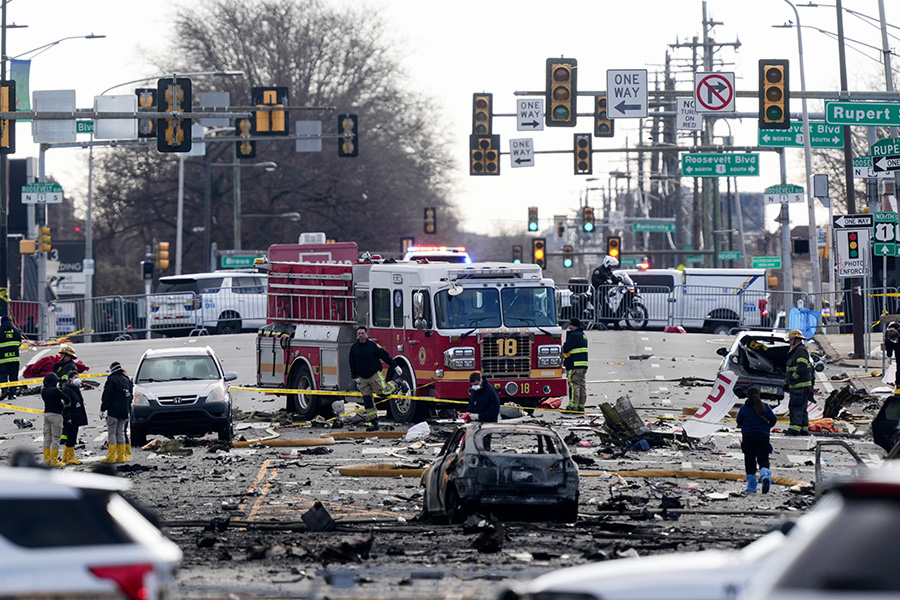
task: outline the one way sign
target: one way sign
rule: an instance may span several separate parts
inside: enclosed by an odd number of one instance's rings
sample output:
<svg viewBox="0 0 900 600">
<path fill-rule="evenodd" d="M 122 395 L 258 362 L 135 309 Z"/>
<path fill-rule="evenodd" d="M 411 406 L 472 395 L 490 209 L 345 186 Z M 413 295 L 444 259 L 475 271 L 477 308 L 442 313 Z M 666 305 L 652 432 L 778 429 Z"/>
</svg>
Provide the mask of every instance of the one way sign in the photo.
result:
<svg viewBox="0 0 900 600">
<path fill-rule="evenodd" d="M 533 139 L 528 138 L 524 139 L 510 139 L 510 153 L 511 167 L 515 168 L 520 167 L 531 167 L 535 166 L 534 159 L 534 154 Z"/>
<path fill-rule="evenodd" d="M 900 155 L 886 155 L 888 156 L 873 157 L 873 171 L 878 172 L 895 171 L 900 170 Z"/>
<path fill-rule="evenodd" d="M 864 214 L 837 215 L 833 216 L 833 227 L 836 229 L 854 229 L 873 228 L 874 224 L 874 219 L 872 214 L 862 213 Z"/>
<path fill-rule="evenodd" d="M 517 131 L 542 131 L 544 128 L 544 98 L 539 99 L 517 99 Z"/>
</svg>

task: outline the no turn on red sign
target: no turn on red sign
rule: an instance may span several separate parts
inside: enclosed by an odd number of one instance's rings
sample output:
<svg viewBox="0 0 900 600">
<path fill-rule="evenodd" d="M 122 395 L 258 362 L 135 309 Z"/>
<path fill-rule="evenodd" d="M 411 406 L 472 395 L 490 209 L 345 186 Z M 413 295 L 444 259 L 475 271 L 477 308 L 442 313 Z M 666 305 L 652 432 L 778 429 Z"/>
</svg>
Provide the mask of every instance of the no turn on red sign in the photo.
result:
<svg viewBox="0 0 900 600">
<path fill-rule="evenodd" d="M 697 72 L 694 78 L 694 86 L 695 110 L 699 113 L 733 113 L 735 109 L 735 98 L 734 73 Z"/>
</svg>

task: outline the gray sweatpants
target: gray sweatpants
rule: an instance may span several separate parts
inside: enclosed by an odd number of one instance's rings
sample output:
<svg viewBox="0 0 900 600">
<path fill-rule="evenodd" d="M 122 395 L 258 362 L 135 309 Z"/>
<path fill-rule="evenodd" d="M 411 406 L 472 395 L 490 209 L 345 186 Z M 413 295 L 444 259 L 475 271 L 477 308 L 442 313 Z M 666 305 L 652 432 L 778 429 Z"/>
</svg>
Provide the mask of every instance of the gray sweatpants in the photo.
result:
<svg viewBox="0 0 900 600">
<path fill-rule="evenodd" d="M 63 415 L 56 413 L 44 413 L 43 428 L 43 448 L 51 450 L 59 450 L 60 446 L 60 439 L 63 427 Z"/>
<path fill-rule="evenodd" d="M 125 444 L 126 442 L 125 432 L 128 419 L 126 418 L 120 419 L 115 417 L 107 416 L 108 440 L 108 445 Z"/>
</svg>

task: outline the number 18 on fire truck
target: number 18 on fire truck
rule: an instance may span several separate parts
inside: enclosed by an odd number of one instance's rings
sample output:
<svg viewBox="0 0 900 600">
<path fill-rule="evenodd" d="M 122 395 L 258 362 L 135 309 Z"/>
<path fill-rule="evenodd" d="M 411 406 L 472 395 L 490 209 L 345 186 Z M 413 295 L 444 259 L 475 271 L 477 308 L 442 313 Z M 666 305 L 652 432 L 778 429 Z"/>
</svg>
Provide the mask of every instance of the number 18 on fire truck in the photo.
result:
<svg viewBox="0 0 900 600">
<path fill-rule="evenodd" d="M 428 417 L 431 410 L 463 407 L 441 401 L 468 401 L 469 374 L 476 369 L 484 372 L 498 389 L 502 401 L 533 407 L 544 398 L 566 396 L 567 385 L 562 366 L 562 332 L 557 323 L 554 281 L 543 277 L 540 267 L 532 264 L 492 263 L 457 264 L 404 262 L 377 264 L 359 262 L 356 243 L 290 244 L 270 246 L 267 281 L 267 324 L 257 335 L 258 385 L 310 391 L 341 391 L 354 390 L 347 359 L 357 325 L 368 325 L 370 335 L 396 360 L 413 392 L 408 396 L 392 396 L 388 403 L 389 416 L 399 421 L 418 422 Z M 287 394 L 287 408 L 305 418 L 330 412 L 335 395 Z"/>
</svg>

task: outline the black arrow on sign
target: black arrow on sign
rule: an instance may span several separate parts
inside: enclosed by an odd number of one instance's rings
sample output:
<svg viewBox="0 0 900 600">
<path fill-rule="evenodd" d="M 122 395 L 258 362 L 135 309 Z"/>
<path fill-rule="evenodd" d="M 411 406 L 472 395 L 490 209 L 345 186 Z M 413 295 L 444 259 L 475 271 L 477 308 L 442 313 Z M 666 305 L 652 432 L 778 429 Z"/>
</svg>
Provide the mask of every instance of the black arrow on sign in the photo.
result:
<svg viewBox="0 0 900 600">
<path fill-rule="evenodd" d="M 529 126 L 533 128 L 534 128 L 538 127 L 540 123 L 536 121 L 531 121 L 533 122 L 524 122 L 523 121 L 522 126 Z"/>
<path fill-rule="evenodd" d="M 519 164 L 526 163 L 531 163 L 532 161 L 532 159 L 526 159 L 518 158 L 514 160 Z"/>
<path fill-rule="evenodd" d="M 720 81 L 714 84 L 707 84 L 707 103 L 710 104 L 713 102 L 713 97 L 712 93 L 714 89 L 721 100 L 721 92 L 728 88 L 725 84 Z"/>
<path fill-rule="evenodd" d="M 614 107 L 621 113 L 631 110 L 639 110 L 643 107 L 641 104 L 625 104 L 624 100 Z"/>
</svg>

